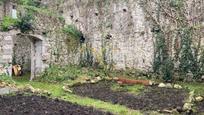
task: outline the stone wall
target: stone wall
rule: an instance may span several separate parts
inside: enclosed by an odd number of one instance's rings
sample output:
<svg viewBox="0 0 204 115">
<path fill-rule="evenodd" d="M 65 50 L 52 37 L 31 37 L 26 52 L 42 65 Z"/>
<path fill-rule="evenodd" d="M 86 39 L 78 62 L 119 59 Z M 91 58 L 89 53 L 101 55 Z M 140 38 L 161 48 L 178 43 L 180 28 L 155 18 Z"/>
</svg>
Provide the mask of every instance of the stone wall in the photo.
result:
<svg viewBox="0 0 204 115">
<path fill-rule="evenodd" d="M 3 10 L 4 12 L 3 6 L 4 5 L 0 4 L 0 22 L 3 18 L 4 14 Z"/>
<path fill-rule="evenodd" d="M 7 64 L 12 62 L 13 46 L 13 42 L 12 38 L 15 32 L 13 31 L 9 31 L 11 32 L 0 32 L 0 55 L 1 53 L 0 58 L 0 64 L 3 65 Z"/>
<path fill-rule="evenodd" d="M 13 40 L 12 38 L 14 34 L 15 36 L 16 32 L 17 31 L 11 31 L 9 32 L 0 32 L 0 74 L 5 73 L 5 72 L 10 75 L 12 74 L 12 61 L 13 57 L 12 59 L 13 51 Z"/>
<path fill-rule="evenodd" d="M 13 50 L 13 64 L 19 64 L 21 65 L 24 72 L 29 72 L 31 69 L 31 43 L 30 39 L 26 36 L 19 35 L 15 35 L 14 37 L 13 35 L 13 45 L 14 43 Z"/>
<path fill-rule="evenodd" d="M 153 43 L 152 36 L 150 30 L 148 21 L 145 20 L 145 16 L 143 11 L 138 2 L 134 0 L 118 0 L 120 1 L 112 0 L 107 0 L 101 1 L 103 0 L 95 1 L 85 0 L 81 1 L 75 0 L 66 0 L 63 5 L 60 6 L 63 12 L 63 17 L 65 17 L 66 24 L 73 24 L 77 26 L 80 31 L 85 35 L 86 41 L 92 44 L 92 48 L 97 52 L 93 55 L 102 55 L 102 50 L 105 49 L 108 51 L 107 56 L 108 60 L 112 60 L 114 64 L 115 68 L 119 69 L 130 68 L 135 68 L 144 70 L 151 69 L 151 65 L 153 56 Z"/>
</svg>

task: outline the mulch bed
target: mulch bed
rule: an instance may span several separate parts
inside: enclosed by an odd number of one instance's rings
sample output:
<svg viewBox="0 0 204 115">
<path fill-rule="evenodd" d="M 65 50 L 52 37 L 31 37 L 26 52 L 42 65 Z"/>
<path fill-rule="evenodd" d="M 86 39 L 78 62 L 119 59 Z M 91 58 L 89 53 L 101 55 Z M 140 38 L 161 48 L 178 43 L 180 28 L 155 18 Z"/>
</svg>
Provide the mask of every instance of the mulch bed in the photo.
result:
<svg viewBox="0 0 204 115">
<path fill-rule="evenodd" d="M 49 99 L 43 96 L 29 96 L 17 95 L 15 96 L 1 96 L 0 99 L 0 115 L 111 115 L 111 113 L 107 113 L 102 111 L 97 110 L 93 108 L 80 106 L 81 105 L 74 104 L 56 99 Z"/>
<path fill-rule="evenodd" d="M 100 82 L 96 84 L 85 84 L 73 87 L 73 92 L 78 95 L 92 98 L 102 100 L 107 102 L 111 102 L 114 104 L 118 104 L 127 106 L 129 108 L 137 110 L 162 110 L 166 109 L 170 110 L 178 107 L 182 108 L 185 99 L 187 98 L 188 94 L 185 90 L 182 90 L 170 88 L 147 87 L 144 89 L 148 89 L 138 95 L 134 95 L 126 92 L 114 91 L 110 88 L 112 84 L 112 82 L 108 82 L 107 81 L 103 82 Z"/>
</svg>

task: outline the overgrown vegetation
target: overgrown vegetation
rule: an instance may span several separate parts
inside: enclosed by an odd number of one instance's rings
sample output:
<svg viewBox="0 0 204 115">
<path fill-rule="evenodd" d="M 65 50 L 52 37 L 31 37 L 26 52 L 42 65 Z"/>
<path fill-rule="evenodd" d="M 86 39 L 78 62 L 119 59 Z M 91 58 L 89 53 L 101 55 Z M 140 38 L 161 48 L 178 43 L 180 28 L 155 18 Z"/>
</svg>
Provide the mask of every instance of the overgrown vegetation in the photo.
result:
<svg viewBox="0 0 204 115">
<path fill-rule="evenodd" d="M 65 25 L 63 29 L 62 30 L 67 36 L 66 41 L 65 41 L 67 45 L 69 53 L 71 51 L 73 52 L 77 50 L 81 44 L 82 43 L 84 43 L 85 38 L 83 36 L 82 32 L 77 29 L 74 25 Z"/>
<path fill-rule="evenodd" d="M 15 82 L 12 78 L 12 77 L 5 75 L 0 75 L 0 82 L 5 82 L 11 84 L 15 83 Z"/>
<path fill-rule="evenodd" d="M 93 51 L 90 49 L 92 49 L 90 45 L 86 43 L 86 44 L 81 47 L 80 56 L 80 63 L 79 63 L 81 67 L 92 67 L 94 64 L 94 60 Z"/>
<path fill-rule="evenodd" d="M 107 76 L 104 72 L 103 70 L 90 68 L 86 67 L 87 68 L 82 68 L 79 66 L 73 66 L 75 65 L 69 66 L 63 66 L 63 67 L 54 65 L 49 68 L 44 71 L 46 72 L 43 72 L 41 76 L 37 78 L 38 81 L 47 82 L 53 82 L 51 83 L 60 82 L 66 82 L 72 80 L 74 80 L 80 77 L 90 78 L 97 77 L 102 77 L 102 78 Z"/>
<path fill-rule="evenodd" d="M 154 72 L 162 74 L 164 81 L 168 80 L 173 79 L 174 74 L 175 70 L 179 70 L 179 75 L 185 79 L 188 79 L 191 73 L 193 78 L 198 79 L 203 75 L 202 70 L 200 69 L 203 64 L 202 59 L 201 60 L 202 54 L 200 56 L 198 52 L 202 52 L 200 43 L 201 41 L 201 32 L 199 28 L 199 24 L 201 24 L 199 16 L 201 16 L 202 12 L 197 12 L 190 17 L 197 17 L 190 19 L 185 13 L 192 9 L 197 9 L 193 6 L 198 6 L 203 7 L 197 2 L 193 2 L 187 6 L 184 0 L 171 0 L 167 1 L 157 0 L 152 1 L 146 0 L 141 2 L 148 19 L 151 20 L 153 27 L 153 31 L 152 31 L 155 36 L 155 40 L 154 47 L 155 45 L 154 60 L 153 66 Z M 175 46 L 173 51 L 171 48 L 171 45 Z M 189 7 L 193 7 L 190 10 Z M 172 45 L 172 40 L 174 42 Z M 172 56 L 173 52 L 175 53 Z M 167 19 L 168 21 L 164 20 Z M 176 63 L 176 65 L 173 64 Z"/>
<path fill-rule="evenodd" d="M 7 31 L 14 28 L 18 26 L 19 20 L 18 19 L 14 19 L 8 16 L 6 16 L 2 19 L 4 20 L 2 21 L 0 26 L 1 26 L 2 31 Z"/>
<path fill-rule="evenodd" d="M 40 7 L 41 4 L 39 0 L 18 0 L 17 3 L 21 5 L 30 6 L 36 7 Z"/>
</svg>

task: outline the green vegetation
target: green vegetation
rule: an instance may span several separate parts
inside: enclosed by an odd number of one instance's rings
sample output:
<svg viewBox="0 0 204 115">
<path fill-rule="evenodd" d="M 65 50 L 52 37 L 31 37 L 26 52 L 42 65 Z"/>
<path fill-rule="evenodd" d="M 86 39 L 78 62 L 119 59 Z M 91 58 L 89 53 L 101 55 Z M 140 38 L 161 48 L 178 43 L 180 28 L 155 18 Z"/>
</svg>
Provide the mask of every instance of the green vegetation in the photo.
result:
<svg viewBox="0 0 204 115">
<path fill-rule="evenodd" d="M 194 91 L 195 95 L 198 96 L 204 96 L 204 84 L 203 83 L 199 83 L 193 82 L 191 83 L 180 83 L 184 86 L 182 87 L 185 87 L 191 91 Z"/>
<path fill-rule="evenodd" d="M 102 78 L 107 76 L 104 72 L 103 70 L 90 68 L 82 68 L 79 66 L 73 66 L 75 65 L 69 66 L 62 66 L 64 67 L 58 66 L 54 66 L 54 65 L 49 68 L 45 70 L 45 71 L 41 76 L 37 78 L 38 81 L 47 82 L 53 82 L 51 83 L 60 82 L 67 82 L 69 80 L 74 80 L 78 78 L 79 77 L 89 77 L 87 78 L 98 77 L 98 76 L 102 77 Z"/>
<path fill-rule="evenodd" d="M 80 58 L 80 66 L 83 67 L 92 67 L 94 64 L 94 58 L 92 49 L 90 45 L 89 44 L 85 44 L 87 45 L 81 47 Z"/>
<path fill-rule="evenodd" d="M 113 84 L 111 88 L 112 90 L 117 91 L 122 91 L 129 92 L 133 94 L 137 94 L 136 95 L 140 93 L 144 88 L 144 86 L 142 85 L 125 85 Z"/>
<path fill-rule="evenodd" d="M 63 32 L 68 34 L 71 38 L 75 39 L 80 40 L 81 37 L 83 36 L 81 32 L 73 25 L 67 25 L 63 28 Z"/>
<path fill-rule="evenodd" d="M 1 22 L 0 26 L 3 31 L 8 31 L 9 29 L 17 27 L 18 25 L 19 20 L 18 19 L 14 19 L 8 16 L 5 16 L 3 19 L 2 24 Z"/>
<path fill-rule="evenodd" d="M 65 35 L 67 35 L 67 37 L 65 41 L 65 44 L 66 42 L 68 48 L 66 49 L 70 52 L 74 52 L 78 50 L 76 49 L 79 49 L 80 43 L 83 43 L 84 41 L 83 35 L 82 32 L 81 32 L 73 25 L 65 25 L 63 29 L 62 30 Z"/>
<path fill-rule="evenodd" d="M 186 17 L 185 12 L 187 12 L 190 10 L 185 7 L 186 1 L 182 0 L 174 0 L 164 1 L 160 0 L 156 1 L 151 1 L 158 5 L 155 7 L 150 7 L 151 2 L 146 0 L 140 2 L 146 12 L 147 17 L 151 20 L 153 28 L 152 31 L 155 38 L 154 47 L 154 56 L 153 67 L 154 73 L 156 73 L 163 76 L 163 80 L 168 81 L 172 80 L 175 72 L 178 72 L 180 79 L 186 80 L 188 79 L 195 80 L 200 79 L 203 74 L 204 76 L 203 69 L 203 62 L 201 58 L 200 52 L 203 52 L 201 46 L 201 41 L 202 37 L 198 37 L 200 31 L 199 30 L 200 24 L 190 24 L 194 22 L 189 22 L 188 17 Z M 170 24 L 162 23 L 164 17 L 172 21 Z M 170 46 L 172 45 L 171 41 L 175 41 L 173 45 L 174 45 L 174 49 Z M 172 25 L 175 25 L 172 30 Z M 173 12 L 170 14 L 167 12 Z M 176 66 L 173 65 L 176 63 Z M 198 23 L 201 23 L 198 21 L 197 19 Z M 171 52 L 175 52 L 174 54 Z"/>
<path fill-rule="evenodd" d="M 5 82 L 11 84 L 15 83 L 15 82 L 10 76 L 4 75 L 0 75 L 0 82 Z"/>
</svg>

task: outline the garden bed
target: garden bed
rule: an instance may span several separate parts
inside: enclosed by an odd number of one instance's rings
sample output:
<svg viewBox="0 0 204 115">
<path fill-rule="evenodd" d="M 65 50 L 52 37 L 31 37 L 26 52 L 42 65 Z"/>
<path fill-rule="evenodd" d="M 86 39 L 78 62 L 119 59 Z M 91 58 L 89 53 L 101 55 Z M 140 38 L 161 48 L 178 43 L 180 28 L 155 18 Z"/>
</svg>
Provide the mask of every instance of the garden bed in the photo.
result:
<svg viewBox="0 0 204 115">
<path fill-rule="evenodd" d="M 196 103 L 197 112 L 199 113 L 203 113 L 204 115 L 204 101 Z"/>
<path fill-rule="evenodd" d="M 67 102 L 56 99 L 50 99 L 46 97 L 42 96 L 29 96 L 18 95 L 14 96 L 1 96 L 0 99 L 0 115 L 68 115 L 66 114 L 73 115 L 110 115 L 111 113 L 100 111 L 90 107 L 85 107 Z"/>
<path fill-rule="evenodd" d="M 188 95 L 188 92 L 184 90 L 171 88 L 159 88 L 155 86 L 151 87 L 149 86 L 145 87 L 145 90 L 141 92 L 141 93 L 137 95 L 131 94 L 127 92 L 121 91 L 115 91 L 111 90 L 112 82 L 103 81 L 96 84 L 86 84 L 75 86 L 73 88 L 73 92 L 78 95 L 102 100 L 102 101 L 111 102 L 114 104 L 118 104 L 127 106 L 129 108 L 137 110 L 171 110 L 177 108 L 182 108 L 185 101 Z"/>
</svg>

